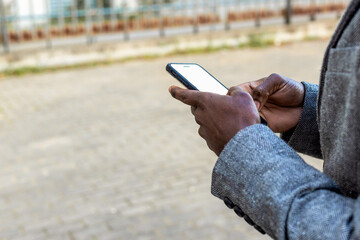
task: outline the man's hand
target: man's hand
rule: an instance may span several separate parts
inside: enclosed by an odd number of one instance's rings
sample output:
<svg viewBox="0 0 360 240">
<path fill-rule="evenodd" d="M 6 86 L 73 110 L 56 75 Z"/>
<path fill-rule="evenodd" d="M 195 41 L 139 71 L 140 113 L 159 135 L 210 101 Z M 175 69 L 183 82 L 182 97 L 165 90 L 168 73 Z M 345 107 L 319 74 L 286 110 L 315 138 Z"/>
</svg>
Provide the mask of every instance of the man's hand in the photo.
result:
<svg viewBox="0 0 360 240">
<path fill-rule="evenodd" d="M 258 109 L 263 118 L 268 122 L 268 126 L 275 132 L 282 133 L 294 128 L 298 123 L 301 116 L 304 98 L 304 92 L 305 92 L 303 84 L 277 74 L 271 74 L 269 77 L 261 79 L 257 81 L 241 84 L 239 86 L 252 95 Z"/>
<path fill-rule="evenodd" d="M 192 113 L 195 117 L 195 121 L 200 125 L 199 131 L 199 135 L 206 140 L 208 147 L 219 156 L 225 146 L 236 134 L 240 130 L 260 122 L 260 117 L 254 102 L 250 94 L 244 91 L 239 87 L 232 88 L 227 96 L 220 95 L 212 93 L 183 89 L 178 87 L 172 86 L 169 90 L 172 96 L 178 100 L 186 104 L 191 106 Z"/>
</svg>

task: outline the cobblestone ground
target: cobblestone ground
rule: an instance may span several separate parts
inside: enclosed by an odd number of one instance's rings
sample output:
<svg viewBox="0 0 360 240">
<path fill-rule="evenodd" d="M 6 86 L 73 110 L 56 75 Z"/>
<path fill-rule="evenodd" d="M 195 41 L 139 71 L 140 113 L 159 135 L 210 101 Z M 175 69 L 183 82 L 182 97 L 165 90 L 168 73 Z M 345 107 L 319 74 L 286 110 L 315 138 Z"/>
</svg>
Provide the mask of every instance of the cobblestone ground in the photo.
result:
<svg viewBox="0 0 360 240">
<path fill-rule="evenodd" d="M 326 42 L 305 42 L 282 47 L 257 50 L 241 50 L 220 52 L 212 54 L 166 58 L 149 61 L 140 61 L 82 70 L 75 70 L 9 79 L 0 81 L 0 239 L 21 239 L 25 240 L 50 239 L 81 240 L 132 239 L 267 239 L 226 208 L 224 204 L 210 194 L 211 172 L 216 159 L 197 134 L 197 128 L 187 107 L 171 99 L 167 91 L 168 85 L 177 83 L 164 71 L 167 62 L 197 62 L 204 66 L 228 86 L 262 77 L 276 71 L 300 81 L 318 81 L 322 56 Z"/>
</svg>

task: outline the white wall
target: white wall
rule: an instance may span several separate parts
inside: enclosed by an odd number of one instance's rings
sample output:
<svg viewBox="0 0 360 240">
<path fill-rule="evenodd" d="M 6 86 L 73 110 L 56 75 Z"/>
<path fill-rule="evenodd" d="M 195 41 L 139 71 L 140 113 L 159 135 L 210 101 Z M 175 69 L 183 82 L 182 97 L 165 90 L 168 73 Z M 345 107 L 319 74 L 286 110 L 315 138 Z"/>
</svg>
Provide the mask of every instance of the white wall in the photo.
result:
<svg viewBox="0 0 360 240">
<path fill-rule="evenodd" d="M 18 23 L 17 27 L 21 29 L 32 27 L 33 27 L 33 24 L 42 24 L 46 22 L 46 5 L 45 0 L 6 0 L 4 1 L 11 5 L 11 14 L 17 16 L 20 21 Z M 32 19 L 30 15 L 33 15 L 38 16 Z"/>
<path fill-rule="evenodd" d="M 127 6 L 131 8 L 139 6 L 138 5 L 138 1 L 136 0 L 114 0 L 114 3 L 115 7 L 120 7 L 122 6 L 125 1 L 127 5 Z"/>
<path fill-rule="evenodd" d="M 36 24 L 42 24 L 46 23 L 46 0 L 4 0 L 5 5 L 11 6 L 11 14 L 17 16 L 22 20 L 18 22 L 17 29 L 23 29 L 31 28 Z M 129 8 L 134 8 L 138 6 L 138 0 L 114 0 L 115 7 L 121 7 L 125 1 Z M 37 17 L 33 19 L 29 16 L 36 15 Z"/>
</svg>

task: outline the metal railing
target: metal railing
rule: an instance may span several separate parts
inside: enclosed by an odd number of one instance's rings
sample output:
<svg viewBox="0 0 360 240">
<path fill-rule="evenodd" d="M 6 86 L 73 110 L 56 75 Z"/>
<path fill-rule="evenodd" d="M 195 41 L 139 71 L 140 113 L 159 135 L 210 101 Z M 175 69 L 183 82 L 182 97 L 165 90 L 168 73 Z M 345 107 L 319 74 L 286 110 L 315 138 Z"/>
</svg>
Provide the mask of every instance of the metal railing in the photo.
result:
<svg viewBox="0 0 360 240">
<path fill-rule="evenodd" d="M 57 39 L 77 39 L 82 38 L 87 44 L 108 39 L 114 39 L 114 35 L 119 37 L 115 39 L 131 40 L 134 33 L 141 37 L 141 32 L 145 36 L 147 31 L 156 31 L 158 36 L 163 37 L 171 30 L 172 34 L 183 33 L 182 29 L 190 29 L 194 33 L 198 33 L 203 26 L 210 26 L 209 30 L 217 26 L 222 26 L 227 30 L 237 23 L 246 22 L 254 22 L 254 26 L 260 26 L 262 21 L 278 18 L 284 19 L 284 23 L 289 24 L 294 16 L 308 16 L 310 20 L 314 20 L 318 14 L 333 13 L 340 16 L 349 0 L 138 0 L 125 0 L 121 1 L 115 0 L 0 0 L 1 43 L 5 52 L 9 52 L 12 47 L 28 43 L 45 43 L 46 47 L 51 48 Z"/>
</svg>

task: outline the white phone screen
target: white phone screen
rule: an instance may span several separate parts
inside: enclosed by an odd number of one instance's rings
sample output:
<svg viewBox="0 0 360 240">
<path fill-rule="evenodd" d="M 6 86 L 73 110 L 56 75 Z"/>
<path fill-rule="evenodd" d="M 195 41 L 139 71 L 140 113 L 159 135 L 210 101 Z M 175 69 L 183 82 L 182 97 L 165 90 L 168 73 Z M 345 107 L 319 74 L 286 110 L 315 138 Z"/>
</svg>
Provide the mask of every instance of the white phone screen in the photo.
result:
<svg viewBox="0 0 360 240">
<path fill-rule="evenodd" d="M 226 95 L 228 91 L 228 90 L 213 77 L 211 75 L 198 65 L 194 64 L 171 64 L 172 67 L 186 79 L 194 86 L 200 91 L 207 92 L 218 93 L 216 94 Z"/>
</svg>

